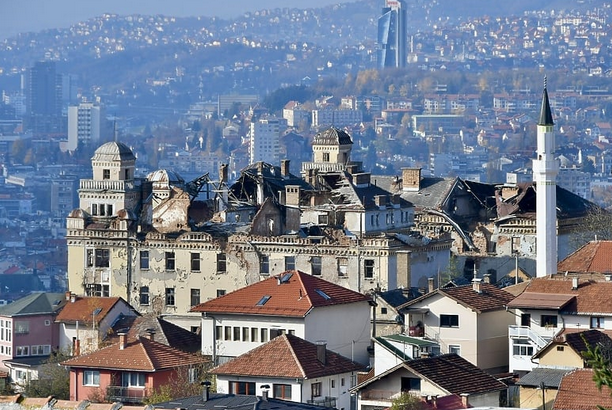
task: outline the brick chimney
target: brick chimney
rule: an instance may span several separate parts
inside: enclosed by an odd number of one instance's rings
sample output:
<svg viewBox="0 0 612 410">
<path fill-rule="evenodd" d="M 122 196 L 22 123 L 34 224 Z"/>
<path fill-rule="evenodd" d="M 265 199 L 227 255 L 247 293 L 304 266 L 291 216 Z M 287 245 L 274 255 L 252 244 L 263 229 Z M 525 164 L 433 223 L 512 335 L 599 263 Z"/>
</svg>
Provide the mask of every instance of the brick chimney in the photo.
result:
<svg viewBox="0 0 612 410">
<path fill-rule="evenodd" d="M 473 290 L 479 294 L 482 293 L 482 289 L 481 285 L 482 279 L 479 278 L 475 278 L 472 280 Z"/>
<path fill-rule="evenodd" d="M 420 188 L 421 172 L 421 168 L 402 168 L 402 187 L 403 191 L 419 192 Z"/>
<path fill-rule="evenodd" d="M 281 160 L 281 167 L 280 165 L 281 175 L 284 179 L 285 178 L 289 177 L 290 173 L 290 160 L 288 159 L 283 159 L 285 160 Z"/>
<path fill-rule="evenodd" d="M 127 334 L 125 333 L 119 333 L 119 349 L 121 350 L 125 349 L 127 340 Z"/>
<path fill-rule="evenodd" d="M 300 187 L 297 185 L 289 185 L 285 186 L 285 205 L 290 206 L 299 206 L 300 202 Z"/>
</svg>

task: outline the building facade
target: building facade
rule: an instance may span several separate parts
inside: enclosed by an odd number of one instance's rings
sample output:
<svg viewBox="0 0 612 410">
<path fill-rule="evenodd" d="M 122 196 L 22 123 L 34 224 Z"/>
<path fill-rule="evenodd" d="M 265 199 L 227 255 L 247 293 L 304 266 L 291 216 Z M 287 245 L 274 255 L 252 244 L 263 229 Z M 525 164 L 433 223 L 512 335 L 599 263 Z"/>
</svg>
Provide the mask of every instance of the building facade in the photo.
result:
<svg viewBox="0 0 612 410">
<path fill-rule="evenodd" d="M 382 10 L 382 14 L 378 20 L 378 55 L 377 53 L 379 69 L 388 68 L 401 68 L 406 66 L 407 60 L 407 18 L 406 5 L 403 0 L 385 0 L 385 5 Z"/>
</svg>

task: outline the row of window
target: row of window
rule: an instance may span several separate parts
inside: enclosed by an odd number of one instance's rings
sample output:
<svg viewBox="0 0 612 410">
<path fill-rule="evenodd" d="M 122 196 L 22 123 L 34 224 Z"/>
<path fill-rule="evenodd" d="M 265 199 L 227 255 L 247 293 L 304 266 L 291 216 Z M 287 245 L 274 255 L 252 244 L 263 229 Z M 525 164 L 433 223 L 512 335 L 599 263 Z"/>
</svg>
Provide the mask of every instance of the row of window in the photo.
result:
<svg viewBox="0 0 612 410">
<path fill-rule="evenodd" d="M 91 214 L 95 216 L 113 216 L 113 205 L 111 204 L 92 204 L 91 207 Z"/>
<path fill-rule="evenodd" d="M 34 345 L 30 346 L 15 346 L 15 357 L 32 356 L 46 356 L 50 355 L 51 349 L 51 345 Z"/>
<path fill-rule="evenodd" d="M 232 326 L 216 326 L 215 331 L 215 339 L 217 340 L 251 342 L 259 342 L 264 343 L 276 337 L 286 333 L 293 335 L 295 334 L 295 330 L 291 329 L 265 328 Z"/>
<path fill-rule="evenodd" d="M 319 256 L 313 256 L 310 258 L 311 274 L 315 276 L 320 276 L 322 273 L 322 258 Z M 374 278 L 375 263 L 375 259 L 365 259 L 363 267 L 364 269 L 364 276 L 366 279 L 370 279 Z M 338 276 L 346 276 L 348 273 L 348 258 L 337 258 L 337 268 Z M 270 258 L 266 255 L 260 255 L 260 274 L 270 274 Z M 290 270 L 296 270 L 296 261 L 295 256 L 284 256 L 285 267 L 285 271 Z"/>
<path fill-rule="evenodd" d="M 129 387 L 144 388 L 146 381 L 146 377 L 144 373 L 134 372 L 123 372 L 121 375 L 121 387 Z M 100 385 L 100 372 L 96 370 L 85 370 L 83 374 L 83 386 L 89 386 L 94 387 Z"/>
<path fill-rule="evenodd" d="M 380 226 L 380 214 L 371 214 L 370 217 L 370 226 Z M 385 214 L 385 225 L 393 225 L 395 222 L 395 214 L 392 212 Z M 401 219 L 401 223 L 406 223 L 410 221 L 409 217 L 410 215 L 408 211 L 401 211 L 400 213 Z"/>
<path fill-rule="evenodd" d="M 12 340 L 12 322 L 8 320 L 0 320 L 0 341 L 4 341 L 11 342 Z"/>
<path fill-rule="evenodd" d="M 176 257 L 175 252 L 169 251 L 164 254 L 165 257 L 164 262 L 166 270 L 171 271 L 176 270 Z M 148 250 L 141 250 L 139 256 L 140 270 L 146 270 L 150 269 L 150 255 Z M 190 255 L 190 271 L 201 271 L 201 260 L 200 253 L 191 252 Z M 227 266 L 225 253 L 217 253 L 216 268 L 217 272 L 226 272 Z"/>
<path fill-rule="evenodd" d="M 165 288 L 165 306 L 176 306 L 176 298 L 175 287 Z M 149 286 L 141 286 L 139 294 L 140 305 L 150 305 L 150 291 Z M 198 288 L 192 288 L 190 291 L 190 300 L 191 306 L 195 306 L 201 304 L 201 290 Z M 226 291 L 222 289 L 217 289 L 217 297 L 225 295 Z"/>
</svg>

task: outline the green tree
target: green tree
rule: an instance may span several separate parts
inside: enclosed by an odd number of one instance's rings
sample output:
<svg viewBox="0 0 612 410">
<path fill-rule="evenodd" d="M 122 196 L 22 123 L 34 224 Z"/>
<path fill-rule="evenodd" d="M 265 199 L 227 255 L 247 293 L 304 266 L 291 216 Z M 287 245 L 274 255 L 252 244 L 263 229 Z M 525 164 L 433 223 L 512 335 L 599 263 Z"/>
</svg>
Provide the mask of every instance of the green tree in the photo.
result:
<svg viewBox="0 0 612 410">
<path fill-rule="evenodd" d="M 59 352 L 51 355 L 47 361 L 40 366 L 38 373 L 38 380 L 31 380 L 25 387 L 24 394 L 29 397 L 47 397 L 51 395 L 58 399 L 64 400 L 68 400 L 70 395 L 70 374 L 68 369 L 60 363 L 71 357 L 67 353 Z"/>
<path fill-rule="evenodd" d="M 423 408 L 423 404 L 420 398 L 417 396 L 408 392 L 402 392 L 401 395 L 392 401 L 391 410 L 419 410 Z"/>
<path fill-rule="evenodd" d="M 587 351 L 581 352 L 588 366 L 593 369 L 593 378 L 599 390 L 604 386 L 608 387 L 608 389 L 612 389 L 611 349 L 609 345 L 603 344 L 598 344 L 594 346 L 590 345 L 586 340 L 584 336 L 582 336 L 587 347 Z M 603 407 L 598 405 L 599 410 L 610 410 Z"/>
</svg>

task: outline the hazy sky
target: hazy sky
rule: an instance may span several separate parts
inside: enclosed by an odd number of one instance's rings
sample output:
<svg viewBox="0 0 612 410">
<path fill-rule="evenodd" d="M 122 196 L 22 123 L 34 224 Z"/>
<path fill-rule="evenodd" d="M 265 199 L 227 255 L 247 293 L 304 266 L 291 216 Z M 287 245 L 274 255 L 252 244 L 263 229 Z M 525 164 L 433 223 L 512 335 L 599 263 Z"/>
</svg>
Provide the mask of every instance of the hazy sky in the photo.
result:
<svg viewBox="0 0 612 410">
<path fill-rule="evenodd" d="M 286 7 L 307 8 L 349 2 L 349 0 L 231 0 L 221 1 L 217 0 L 0 0 L 0 40 L 21 32 L 36 31 L 51 28 L 65 28 L 74 23 L 107 13 L 113 13 L 122 15 L 135 14 L 155 15 L 160 14 L 179 17 L 190 16 L 217 16 L 225 18 L 235 17 L 244 12 L 277 7 Z"/>
</svg>

